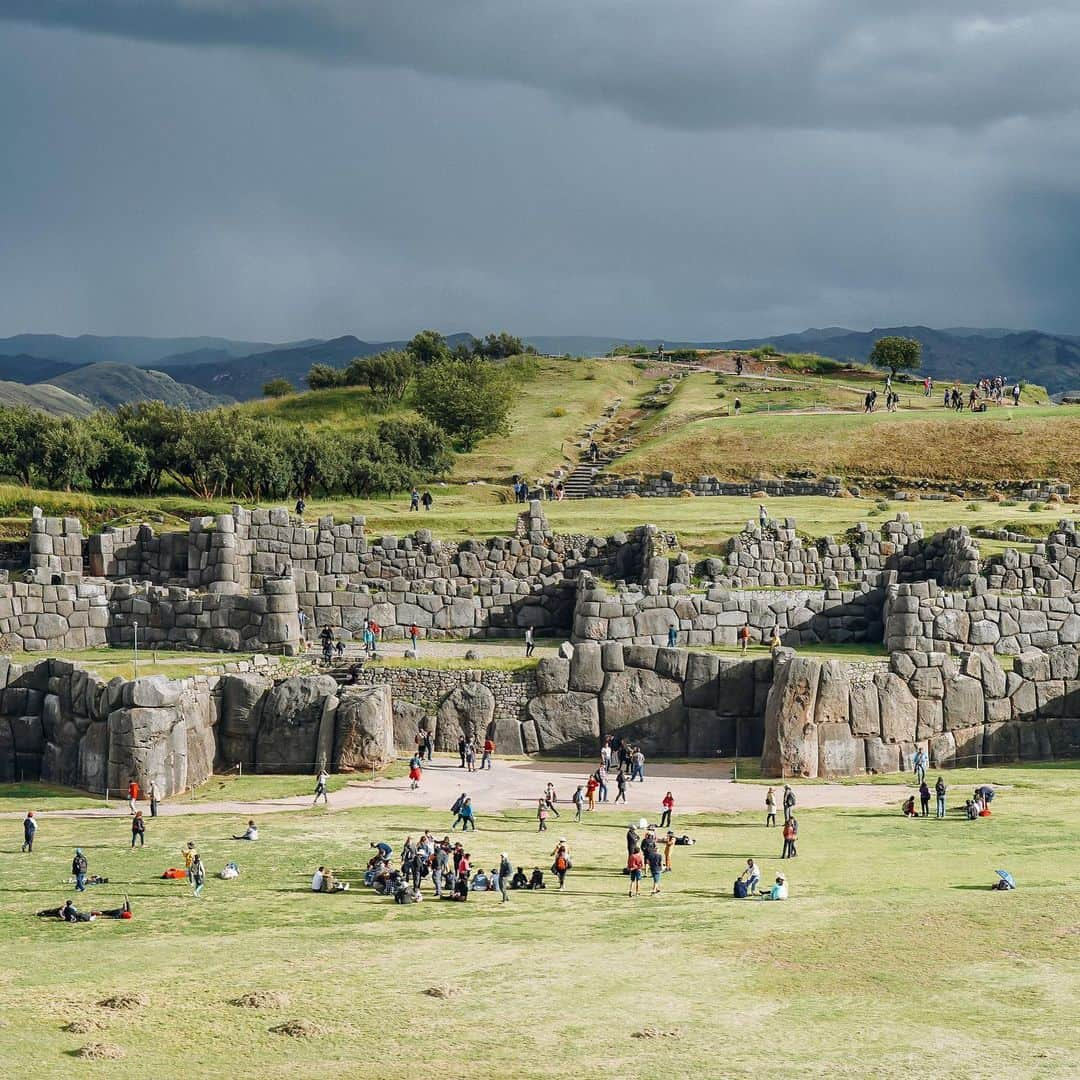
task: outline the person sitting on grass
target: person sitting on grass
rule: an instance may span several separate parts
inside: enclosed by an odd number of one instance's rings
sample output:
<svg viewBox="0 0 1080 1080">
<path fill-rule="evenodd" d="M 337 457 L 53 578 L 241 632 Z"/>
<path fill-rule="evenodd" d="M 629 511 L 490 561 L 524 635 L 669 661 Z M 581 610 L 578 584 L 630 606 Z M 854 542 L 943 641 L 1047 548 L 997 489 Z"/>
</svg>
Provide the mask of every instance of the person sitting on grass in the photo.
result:
<svg viewBox="0 0 1080 1080">
<path fill-rule="evenodd" d="M 778 874 L 771 888 L 760 892 L 760 898 L 766 900 L 784 900 L 788 899 L 788 888 L 784 874 Z"/>
<path fill-rule="evenodd" d="M 320 865 L 312 878 L 311 891 L 318 893 L 328 893 L 348 890 L 348 883 L 337 881 L 330 869 Z"/>
<path fill-rule="evenodd" d="M 237 836 L 233 834 L 232 839 L 237 840 L 258 841 L 259 837 L 257 825 L 253 819 L 249 819 L 244 834 Z"/>
<path fill-rule="evenodd" d="M 477 869 L 472 879 L 470 886 L 471 891 L 488 891 L 489 885 L 489 879 L 487 874 L 481 869 Z"/>
<path fill-rule="evenodd" d="M 534 867 L 527 886 L 529 890 L 546 889 L 543 873 L 538 867 Z"/>
<path fill-rule="evenodd" d="M 528 887 L 528 879 L 524 872 L 522 867 L 518 866 L 512 877 L 510 884 L 510 889 L 524 889 Z"/>
<path fill-rule="evenodd" d="M 915 805 L 915 795 L 911 794 L 904 802 L 902 806 L 902 812 L 904 816 L 913 818 L 918 816 Z"/>
</svg>

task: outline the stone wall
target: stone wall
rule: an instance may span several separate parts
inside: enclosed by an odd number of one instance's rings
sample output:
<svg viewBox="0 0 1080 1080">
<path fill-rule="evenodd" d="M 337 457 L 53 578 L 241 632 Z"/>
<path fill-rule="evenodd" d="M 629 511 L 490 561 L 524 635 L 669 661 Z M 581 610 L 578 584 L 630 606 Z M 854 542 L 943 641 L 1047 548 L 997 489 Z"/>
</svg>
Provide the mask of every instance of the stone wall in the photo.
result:
<svg viewBox="0 0 1080 1080">
<path fill-rule="evenodd" d="M 958 659 L 941 652 L 893 653 L 888 671 L 865 671 L 780 650 L 775 660 L 775 674 L 766 707 L 762 770 L 763 776 L 841 776 L 909 770 L 917 746 L 927 749 L 932 766 L 975 765 L 977 757 L 990 761 L 1032 760 L 1074 756 L 1080 752 L 1080 654 L 1074 647 L 1060 647 L 1048 653 L 1032 652 L 1017 658 L 1014 670 L 1006 673 L 994 657 L 972 651 Z"/>
<path fill-rule="evenodd" d="M 39 508 L 34 507 L 30 523 L 29 552 L 29 568 L 41 580 L 51 580 L 50 575 L 74 572 L 81 573 L 83 568 L 83 541 L 81 521 L 77 518 L 44 517 Z"/>
<path fill-rule="evenodd" d="M 140 646 L 296 653 L 300 637 L 296 590 L 293 580 L 264 578 L 260 592 L 241 594 L 198 593 L 184 588 L 89 579 L 74 575 L 70 584 L 0 583 L 0 633 L 10 648 L 34 652 L 84 649 L 109 645 L 132 646 L 137 621 Z"/>
<path fill-rule="evenodd" d="M 91 535 L 86 542 L 89 576 L 109 578 L 134 578 L 160 584 L 172 583 L 184 585 L 187 581 L 189 538 L 188 532 L 164 532 L 157 535 L 149 525 L 142 524 L 118 528 L 108 526 L 100 533 Z"/>
<path fill-rule="evenodd" d="M 619 498 L 634 495 L 641 497 L 676 497 L 687 491 L 696 496 L 730 496 L 749 497 L 760 491 L 774 497 L 816 496 L 837 497 L 844 493 L 846 487 L 840 477 L 768 479 L 764 478 L 737 482 L 722 481 L 713 476 L 700 476 L 690 482 L 675 481 L 673 472 L 663 472 L 657 475 L 642 477 L 604 477 L 589 487 L 589 497 Z"/>
<path fill-rule="evenodd" d="M 271 661 L 261 658 L 248 672 L 172 680 L 162 677 L 105 681 L 69 662 L 49 658 L 23 668 L 0 658 L 0 782 L 38 779 L 93 790 L 122 792 L 133 778 L 145 791 L 153 781 L 163 798 L 196 786 L 208 779 L 215 767 L 228 770 L 239 764 L 254 772 L 314 772 L 321 766 L 343 771 L 380 767 L 393 759 L 393 725 L 389 687 L 339 688 L 330 676 L 274 678 Z"/>
</svg>

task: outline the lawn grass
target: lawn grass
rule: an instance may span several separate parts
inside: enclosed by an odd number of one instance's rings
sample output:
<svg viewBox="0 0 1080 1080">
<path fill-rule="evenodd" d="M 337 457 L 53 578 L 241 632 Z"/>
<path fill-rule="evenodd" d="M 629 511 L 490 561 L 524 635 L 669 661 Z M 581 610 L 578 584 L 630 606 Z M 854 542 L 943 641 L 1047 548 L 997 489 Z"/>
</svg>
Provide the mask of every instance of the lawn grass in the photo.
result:
<svg viewBox="0 0 1080 1080">
<path fill-rule="evenodd" d="M 559 823 L 575 857 L 567 892 L 516 893 L 504 907 L 491 895 L 400 908 L 356 885 L 372 840 L 385 837 L 395 846 L 427 825 L 442 833 L 447 816 L 404 808 L 279 813 L 261 820 L 261 843 L 242 846 L 226 838 L 239 826 L 234 814 L 160 818 L 149 823 L 147 849 L 129 852 L 127 819 L 43 819 L 34 856 L 19 855 L 19 822 L 9 820 L 0 850 L 0 929 L 6 946 L 0 1005 L 0 1058 L 14 1077 L 137 1076 L 171 1062 L 188 1077 L 412 1077 L 433 1072 L 464 1077 L 651 1077 L 796 1075 L 862 1078 L 913 1076 L 1072 1077 L 1080 1049 L 1074 1005 L 1080 985 L 1080 901 L 1076 769 L 1053 766 L 1013 770 L 989 820 L 903 820 L 892 807 L 801 812 L 800 857 L 787 865 L 792 897 L 785 905 L 732 901 L 731 883 L 749 854 L 759 859 L 767 881 L 778 869 L 779 831 L 763 829 L 759 814 L 685 816 L 676 821 L 698 844 L 674 850 L 675 868 L 659 897 L 627 900 L 623 875 L 625 813 L 598 813 L 581 825 Z M 484 815 L 469 843 L 475 865 L 490 867 L 504 849 L 517 865 L 548 867 L 554 834 L 538 835 L 528 811 Z M 131 896 L 135 920 L 70 926 L 33 918 L 33 910 L 63 901 L 72 848 L 78 843 L 109 883 L 76 900 L 104 908 Z M 158 879 L 188 839 L 195 839 L 212 874 L 235 858 L 243 876 L 232 883 L 210 877 L 200 901 L 184 883 Z M 313 869 L 322 862 L 355 885 L 348 894 L 314 897 L 307 891 Z M 128 1053 L 121 1063 L 73 1063 L 68 1055 L 89 1041 L 116 1044 Z M 234 1008 L 228 1001 L 252 990 L 287 992 L 292 1004 L 267 1010 Z M 317 1039 L 289 1039 L 268 1029 L 293 1018 L 314 1021 L 325 1029 Z M 121 1013 L 94 1004 L 115 993 L 144 993 L 149 1004 Z M 988 890 L 999 866 L 1017 876 L 1016 893 Z M 100 1021 L 102 1029 L 79 1036 L 60 1029 L 76 1017 Z M 446 983 L 460 995 L 433 999 L 423 991 Z M 669 1037 L 634 1039 L 645 1027 L 678 1033 Z"/>
<path fill-rule="evenodd" d="M 230 653 L 169 650 L 139 649 L 138 677 L 161 675 L 179 679 L 212 672 L 224 665 L 252 659 L 253 653 Z M 106 679 L 119 676 L 128 679 L 135 677 L 135 664 L 132 648 L 102 647 L 82 650 L 51 650 L 47 652 L 15 652 L 10 655 L 14 663 L 31 664 L 46 658 L 70 660 Z"/>
</svg>

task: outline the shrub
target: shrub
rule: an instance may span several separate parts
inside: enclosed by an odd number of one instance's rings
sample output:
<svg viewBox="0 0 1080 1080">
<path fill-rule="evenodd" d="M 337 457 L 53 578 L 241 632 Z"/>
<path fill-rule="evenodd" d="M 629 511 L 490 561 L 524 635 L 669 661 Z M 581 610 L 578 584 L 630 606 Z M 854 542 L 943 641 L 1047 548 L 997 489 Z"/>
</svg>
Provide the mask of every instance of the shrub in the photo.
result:
<svg viewBox="0 0 1080 1080">
<path fill-rule="evenodd" d="M 981 510 L 981 505 L 975 502 L 969 502 L 966 508 L 969 512 L 977 513 Z"/>
<path fill-rule="evenodd" d="M 1045 509 L 1045 504 L 1034 500 L 1033 502 L 1029 503 L 1027 509 L 1031 512 L 1038 512 Z"/>
<path fill-rule="evenodd" d="M 550 415 L 555 418 L 565 417 L 567 414 L 567 408 L 560 406 L 553 408 Z"/>
<path fill-rule="evenodd" d="M 1009 498 L 1002 500 L 1001 505 L 1005 507 L 1016 507 L 1018 504 L 1017 500 Z"/>
<path fill-rule="evenodd" d="M 264 396 L 272 398 L 280 398 L 286 396 L 295 392 L 295 388 L 289 380 L 282 378 L 275 378 L 264 384 L 262 390 Z"/>
</svg>

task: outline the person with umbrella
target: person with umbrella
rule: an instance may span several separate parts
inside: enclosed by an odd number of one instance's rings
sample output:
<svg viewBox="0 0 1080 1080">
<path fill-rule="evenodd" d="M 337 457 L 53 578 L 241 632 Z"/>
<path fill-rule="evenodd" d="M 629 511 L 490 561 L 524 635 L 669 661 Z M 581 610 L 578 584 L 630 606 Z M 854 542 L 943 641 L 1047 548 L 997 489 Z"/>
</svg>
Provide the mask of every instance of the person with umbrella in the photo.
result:
<svg viewBox="0 0 1080 1080">
<path fill-rule="evenodd" d="M 990 887 L 994 890 L 1001 891 L 1015 890 L 1016 886 L 1015 880 L 1011 874 L 1005 870 L 998 869 L 996 872 L 999 880 Z"/>
</svg>

